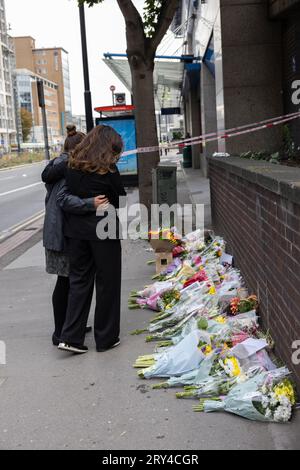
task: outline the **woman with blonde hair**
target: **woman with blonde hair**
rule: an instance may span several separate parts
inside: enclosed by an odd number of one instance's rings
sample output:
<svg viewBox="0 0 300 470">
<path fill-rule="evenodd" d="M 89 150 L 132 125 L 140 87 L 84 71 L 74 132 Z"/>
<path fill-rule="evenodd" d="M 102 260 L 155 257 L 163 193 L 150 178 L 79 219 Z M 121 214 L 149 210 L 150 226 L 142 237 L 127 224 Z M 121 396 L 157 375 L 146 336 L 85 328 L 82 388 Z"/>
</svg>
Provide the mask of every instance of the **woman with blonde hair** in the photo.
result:
<svg viewBox="0 0 300 470">
<path fill-rule="evenodd" d="M 100 220 L 105 217 L 105 213 L 101 215 L 95 213 L 81 214 L 65 213 L 65 235 L 69 241 L 70 275 L 70 290 L 66 320 L 62 331 L 59 349 L 75 353 L 85 353 L 89 349 L 84 345 L 85 333 L 85 327 L 88 313 L 85 307 L 88 300 L 91 287 L 96 281 L 96 303 L 94 327 L 96 346 L 98 352 L 105 351 L 119 345 L 120 321 L 121 263 L 121 245 L 118 235 L 114 238 L 99 239 L 97 235 L 97 226 Z M 112 128 L 108 126 L 97 126 L 84 139 L 71 154 L 69 161 L 69 167 L 66 173 L 66 182 L 71 194 L 83 199 L 95 197 L 100 194 L 106 197 L 110 205 L 119 208 L 119 197 L 126 195 L 116 164 L 123 150 L 123 144 L 121 136 Z"/>
</svg>

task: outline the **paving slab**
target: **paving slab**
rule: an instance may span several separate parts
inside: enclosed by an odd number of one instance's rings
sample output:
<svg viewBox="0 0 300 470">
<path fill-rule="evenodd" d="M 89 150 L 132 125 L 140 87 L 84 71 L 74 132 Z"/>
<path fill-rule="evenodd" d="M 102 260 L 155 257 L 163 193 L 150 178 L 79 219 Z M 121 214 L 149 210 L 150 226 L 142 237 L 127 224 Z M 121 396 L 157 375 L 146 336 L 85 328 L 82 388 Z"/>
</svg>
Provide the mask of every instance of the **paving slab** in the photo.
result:
<svg viewBox="0 0 300 470">
<path fill-rule="evenodd" d="M 96 353 L 92 334 L 86 337 L 90 352 L 83 356 L 71 356 L 59 351 L 51 345 L 50 337 L 52 330 L 51 293 L 55 279 L 45 273 L 43 265 L 43 251 L 40 243 L 8 269 L 0 272 L 0 339 L 7 343 L 7 365 L 0 367 L 0 436 L 0 449 L 122 449 L 162 450 L 243 449 L 299 449 L 300 416 L 298 412 L 292 423 L 287 425 L 271 425 L 251 422 L 226 414 L 193 414 L 191 401 L 179 401 L 175 399 L 174 390 L 158 391 L 151 388 L 153 381 L 145 381 L 138 379 L 132 365 L 138 355 L 153 352 L 153 345 L 144 343 L 144 336 L 131 336 L 129 332 L 147 325 L 152 313 L 146 310 L 127 310 L 128 292 L 149 283 L 154 267 L 145 265 L 154 255 L 147 251 L 148 243 L 125 241 L 123 245 L 122 340 L 121 347 L 106 353 Z M 36 261 L 34 266 L 29 266 L 32 252 Z"/>
</svg>

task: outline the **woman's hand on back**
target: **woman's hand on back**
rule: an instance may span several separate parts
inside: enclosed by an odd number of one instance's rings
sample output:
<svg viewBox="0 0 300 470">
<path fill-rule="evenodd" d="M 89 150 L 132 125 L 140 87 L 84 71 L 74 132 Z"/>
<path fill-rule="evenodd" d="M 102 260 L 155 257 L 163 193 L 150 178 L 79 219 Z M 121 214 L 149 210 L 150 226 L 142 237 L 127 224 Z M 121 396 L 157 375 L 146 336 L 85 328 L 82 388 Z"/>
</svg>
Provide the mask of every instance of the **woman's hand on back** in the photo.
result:
<svg viewBox="0 0 300 470">
<path fill-rule="evenodd" d="M 100 195 L 94 198 L 94 204 L 96 209 L 100 208 L 105 209 L 108 207 L 109 203 L 109 201 L 105 195 Z"/>
</svg>

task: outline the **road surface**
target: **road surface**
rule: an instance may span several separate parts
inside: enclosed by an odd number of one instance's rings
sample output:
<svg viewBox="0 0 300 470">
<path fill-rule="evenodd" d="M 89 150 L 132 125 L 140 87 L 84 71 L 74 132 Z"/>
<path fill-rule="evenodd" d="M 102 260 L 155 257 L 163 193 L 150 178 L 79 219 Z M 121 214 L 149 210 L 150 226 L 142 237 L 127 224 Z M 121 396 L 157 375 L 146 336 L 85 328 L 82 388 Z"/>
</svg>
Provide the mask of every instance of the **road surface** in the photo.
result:
<svg viewBox="0 0 300 470">
<path fill-rule="evenodd" d="M 9 170 L 0 171 L 0 239 L 8 233 L 9 233 L 12 227 L 21 223 L 39 213 L 44 209 L 45 189 L 40 177 L 43 168 L 46 164 L 42 161 L 41 163 L 24 166 Z"/>
</svg>

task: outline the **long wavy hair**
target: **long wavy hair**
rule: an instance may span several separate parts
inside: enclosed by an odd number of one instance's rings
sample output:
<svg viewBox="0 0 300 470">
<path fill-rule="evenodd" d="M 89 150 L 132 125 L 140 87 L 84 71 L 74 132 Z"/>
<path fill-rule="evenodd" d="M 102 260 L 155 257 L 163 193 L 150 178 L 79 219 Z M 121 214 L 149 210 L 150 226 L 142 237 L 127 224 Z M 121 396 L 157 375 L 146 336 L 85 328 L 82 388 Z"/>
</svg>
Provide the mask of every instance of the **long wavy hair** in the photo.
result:
<svg viewBox="0 0 300 470">
<path fill-rule="evenodd" d="M 92 131 L 89 132 L 79 145 L 71 152 L 69 160 L 69 167 L 73 169 L 80 170 L 84 172 L 105 174 L 106 173 L 115 171 L 115 166 L 120 157 L 123 150 L 123 142 L 121 137 L 112 127 L 100 125 L 95 127 Z"/>
</svg>

